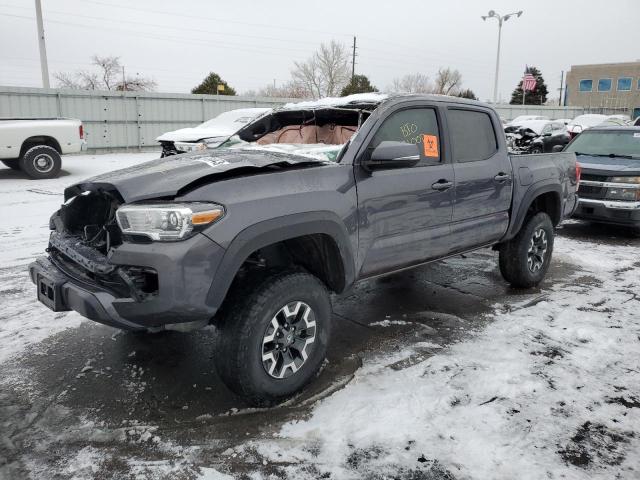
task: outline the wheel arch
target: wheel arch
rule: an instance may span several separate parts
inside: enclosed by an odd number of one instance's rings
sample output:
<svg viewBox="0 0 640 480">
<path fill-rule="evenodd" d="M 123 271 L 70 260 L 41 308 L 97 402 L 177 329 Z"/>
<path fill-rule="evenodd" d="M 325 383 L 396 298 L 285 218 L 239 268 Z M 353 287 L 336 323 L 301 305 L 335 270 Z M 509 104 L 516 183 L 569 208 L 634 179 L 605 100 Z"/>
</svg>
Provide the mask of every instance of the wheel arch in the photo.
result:
<svg viewBox="0 0 640 480">
<path fill-rule="evenodd" d="M 514 237 L 520 230 L 526 218 L 538 212 L 544 212 L 550 215 L 554 227 L 558 225 L 562 218 L 562 213 L 561 186 L 554 183 L 547 183 L 529 189 L 525 194 L 517 211 L 516 216 L 510 227 L 505 239 L 508 240 Z"/>
<path fill-rule="evenodd" d="M 233 282 L 241 268 L 254 253 L 263 249 L 271 249 L 268 255 L 278 255 L 277 249 L 285 248 L 302 260 L 297 263 L 318 277 L 332 292 L 341 293 L 355 281 L 355 260 L 347 229 L 337 216 L 331 212 L 313 212 L 285 216 L 261 222 L 246 228 L 236 236 L 229 246 L 216 272 L 207 296 L 207 303 L 217 309 L 221 306 Z"/>
<path fill-rule="evenodd" d="M 26 152 L 30 149 L 36 146 L 44 145 L 49 146 L 53 148 L 60 154 L 62 154 L 62 150 L 60 144 L 54 137 L 45 135 L 38 135 L 29 137 L 23 141 L 21 146 L 20 153 L 20 157 L 23 157 Z"/>
</svg>

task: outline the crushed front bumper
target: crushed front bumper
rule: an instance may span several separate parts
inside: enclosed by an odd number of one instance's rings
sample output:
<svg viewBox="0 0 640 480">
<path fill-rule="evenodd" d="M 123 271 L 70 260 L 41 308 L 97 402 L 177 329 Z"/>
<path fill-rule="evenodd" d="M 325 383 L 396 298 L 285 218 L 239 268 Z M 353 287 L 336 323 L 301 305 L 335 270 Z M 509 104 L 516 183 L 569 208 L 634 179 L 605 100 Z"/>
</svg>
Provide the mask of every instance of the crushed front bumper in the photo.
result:
<svg viewBox="0 0 640 480">
<path fill-rule="evenodd" d="M 38 289 L 38 299 L 54 311 L 64 311 L 73 310 L 90 319 L 108 325 L 128 330 L 140 330 L 164 328 L 169 325 L 208 321 L 216 314 L 216 308 L 207 304 L 207 295 L 224 252 L 220 246 L 202 234 L 197 234 L 185 241 L 147 244 L 124 243 L 113 250 L 108 262 L 117 267 L 145 267 L 155 270 L 158 276 L 158 292 L 140 299 L 125 295 L 94 280 L 89 276 L 77 274 L 78 263 L 70 260 L 63 262 L 59 256 L 40 257 L 28 266 L 31 278 Z"/>
</svg>

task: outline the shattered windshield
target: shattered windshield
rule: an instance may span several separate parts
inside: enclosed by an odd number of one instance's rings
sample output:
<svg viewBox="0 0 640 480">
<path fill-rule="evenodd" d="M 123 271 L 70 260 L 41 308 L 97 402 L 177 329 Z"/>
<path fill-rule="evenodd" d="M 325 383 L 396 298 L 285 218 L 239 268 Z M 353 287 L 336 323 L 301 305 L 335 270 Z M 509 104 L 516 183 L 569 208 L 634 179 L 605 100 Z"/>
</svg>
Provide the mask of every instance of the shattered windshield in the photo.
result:
<svg viewBox="0 0 640 480">
<path fill-rule="evenodd" d="M 369 117 L 371 112 L 355 108 L 346 108 L 340 106 L 297 110 L 291 109 L 284 109 L 273 113 L 257 120 L 241 130 L 223 145 L 228 148 L 261 150 L 305 156 L 326 161 L 339 161 L 341 150 L 352 138 L 365 120 Z"/>
</svg>

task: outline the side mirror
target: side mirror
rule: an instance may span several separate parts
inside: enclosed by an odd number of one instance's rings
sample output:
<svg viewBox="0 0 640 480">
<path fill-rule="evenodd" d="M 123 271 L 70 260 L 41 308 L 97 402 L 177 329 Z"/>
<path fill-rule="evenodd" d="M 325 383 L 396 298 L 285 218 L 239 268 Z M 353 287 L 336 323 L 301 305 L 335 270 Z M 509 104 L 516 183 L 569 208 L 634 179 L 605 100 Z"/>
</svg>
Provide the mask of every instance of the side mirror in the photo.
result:
<svg viewBox="0 0 640 480">
<path fill-rule="evenodd" d="M 564 149 L 564 145 L 554 145 L 552 148 L 552 152 L 554 153 L 558 153 L 563 151 Z"/>
<path fill-rule="evenodd" d="M 550 132 L 545 132 L 547 133 L 543 133 L 542 136 L 545 137 L 549 137 L 553 134 Z"/>
<path fill-rule="evenodd" d="M 393 141 L 382 141 L 371 153 L 371 157 L 362 163 L 363 167 L 369 170 L 399 168 L 407 168 L 415 165 L 420 161 L 420 157 L 417 145 L 403 142 Z"/>
</svg>

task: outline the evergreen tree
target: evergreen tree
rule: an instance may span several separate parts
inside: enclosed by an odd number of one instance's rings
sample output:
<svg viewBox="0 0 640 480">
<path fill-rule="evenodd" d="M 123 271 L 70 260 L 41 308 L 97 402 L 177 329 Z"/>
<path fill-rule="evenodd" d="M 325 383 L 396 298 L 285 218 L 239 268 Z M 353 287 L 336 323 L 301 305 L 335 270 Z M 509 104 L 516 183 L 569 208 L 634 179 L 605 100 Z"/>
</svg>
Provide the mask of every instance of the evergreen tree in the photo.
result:
<svg viewBox="0 0 640 480">
<path fill-rule="evenodd" d="M 466 90 L 462 90 L 454 95 L 463 98 L 474 100 L 478 100 L 478 98 L 475 94 L 471 89 L 464 89 Z"/>
<path fill-rule="evenodd" d="M 341 96 L 345 96 L 353 94 L 360 93 L 376 92 L 379 90 L 371 84 L 367 76 L 363 75 L 354 75 L 350 82 L 343 88 L 341 92 Z"/>
<path fill-rule="evenodd" d="M 207 94 L 214 95 L 218 94 L 223 95 L 236 95 L 236 91 L 225 82 L 217 73 L 211 72 L 202 82 L 201 84 L 196 87 L 192 89 L 191 93 L 196 94 Z M 218 85 L 224 85 L 224 90 L 219 92 L 217 90 Z"/>
<path fill-rule="evenodd" d="M 548 90 L 540 71 L 535 67 L 528 67 L 525 72 L 533 75 L 536 79 L 536 86 L 534 90 L 526 92 L 525 99 L 525 104 L 530 105 L 544 105 L 547 100 Z M 523 101 L 522 79 L 520 81 L 512 94 L 510 104 L 518 105 L 522 105 Z"/>
</svg>

